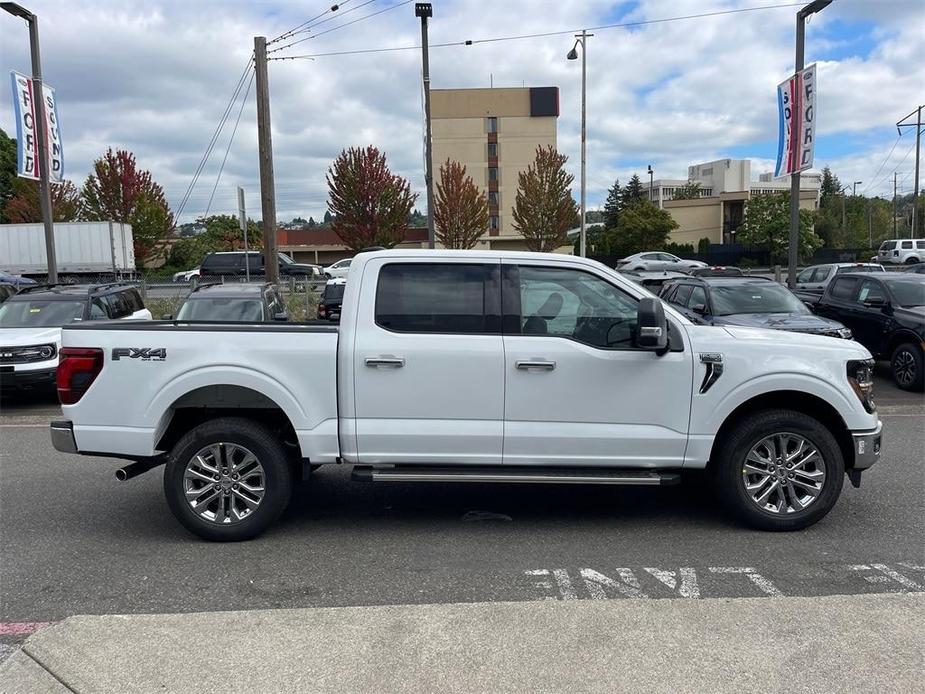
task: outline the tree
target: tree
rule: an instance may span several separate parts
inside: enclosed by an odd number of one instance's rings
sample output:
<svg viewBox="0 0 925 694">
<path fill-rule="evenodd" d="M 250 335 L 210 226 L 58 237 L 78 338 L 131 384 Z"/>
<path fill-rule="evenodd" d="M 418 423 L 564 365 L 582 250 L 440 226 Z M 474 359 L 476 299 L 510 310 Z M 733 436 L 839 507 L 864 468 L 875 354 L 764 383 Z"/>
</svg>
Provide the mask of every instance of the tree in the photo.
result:
<svg viewBox="0 0 925 694">
<path fill-rule="evenodd" d="M 404 239 L 407 230 L 409 214 L 417 197 L 411 190 L 409 181 L 389 171 L 385 155 L 372 145 L 364 149 L 352 148 L 342 151 L 330 168 L 327 175 L 329 194 L 328 210 L 334 215 L 332 226 L 335 232 L 351 250 L 357 251 L 370 246 L 394 247 Z"/>
<path fill-rule="evenodd" d="M 620 210 L 622 207 L 622 190 L 618 178 L 609 190 L 604 206 L 604 223 L 606 228 L 615 228 L 617 224 Z"/>
<path fill-rule="evenodd" d="M 33 180 L 22 178 L 16 178 L 13 182 L 13 195 L 7 202 L 4 211 L 5 217 L 9 223 L 39 223 L 43 221 L 38 182 Z M 52 217 L 54 222 L 70 222 L 78 220 L 80 216 L 80 196 L 78 191 L 71 181 L 65 181 L 60 184 L 51 184 Z"/>
<path fill-rule="evenodd" d="M 17 153 L 16 140 L 7 136 L 8 135 L 0 128 L 0 223 L 5 223 L 9 221 L 5 214 L 6 205 L 13 195 L 13 185 L 17 177 Z"/>
<path fill-rule="evenodd" d="M 243 234 L 240 229 L 238 217 L 230 215 L 214 215 L 197 220 L 197 224 L 205 226 L 205 231 L 198 235 L 182 238 L 172 245 L 167 261 L 167 265 L 181 269 L 188 269 L 200 264 L 205 255 L 212 252 L 243 250 Z M 259 250 L 262 243 L 262 235 L 255 222 L 248 220 L 248 244 L 250 250 Z"/>
<path fill-rule="evenodd" d="M 333 217 L 329 211 L 325 211 L 323 218 L 323 226 L 330 226 L 333 221 Z"/>
<path fill-rule="evenodd" d="M 572 196 L 570 186 L 574 178 L 563 169 L 568 157 L 559 153 L 551 146 L 537 148 L 534 162 L 526 170 L 519 173 L 519 186 L 513 209 L 513 228 L 524 236 L 528 249 L 534 251 L 549 252 L 567 243 L 566 232 L 578 224 L 578 207 Z"/>
<path fill-rule="evenodd" d="M 829 166 L 823 168 L 820 190 L 820 207 L 831 208 L 837 205 L 842 186 L 837 176 L 833 174 Z"/>
<path fill-rule="evenodd" d="M 94 162 L 93 172 L 86 180 L 81 191 L 84 218 L 93 221 L 112 221 L 132 224 L 136 263 L 140 266 L 155 247 L 174 230 L 174 217 L 170 210 L 162 187 L 154 181 L 150 171 L 138 169 L 134 154 L 124 150 L 114 152 L 110 147 L 105 154 Z"/>
<path fill-rule="evenodd" d="M 625 207 L 622 211 L 617 225 L 611 232 L 610 248 L 612 253 L 623 256 L 642 251 L 658 250 L 666 246 L 671 231 L 678 228 L 678 224 L 668 212 L 659 208 L 647 200 L 643 199 Z"/>
<path fill-rule="evenodd" d="M 737 233 L 737 240 L 745 244 L 766 249 L 770 254 L 772 264 L 775 259 L 781 260 L 785 258 L 789 248 L 790 216 L 790 192 L 754 195 L 746 202 L 744 220 Z M 813 230 L 813 214 L 808 210 L 800 209 L 799 214 L 800 225 L 798 240 L 798 254 L 806 259 L 817 249 L 822 246 L 822 240 Z"/>
<path fill-rule="evenodd" d="M 318 224 L 314 219 L 314 218 L 310 216 L 307 224 L 308 228 L 314 228 L 318 226 Z"/>
<path fill-rule="evenodd" d="M 635 172 L 621 193 L 621 208 L 625 208 L 640 200 L 647 200 L 648 198 L 640 180 Z"/>
<path fill-rule="evenodd" d="M 672 197 L 673 200 L 695 200 L 700 198 L 702 193 L 702 186 L 700 182 L 689 181 L 676 189 Z"/>
<path fill-rule="evenodd" d="M 486 196 L 466 173 L 466 167 L 457 162 L 448 159 L 440 168 L 435 194 L 434 210 L 435 237 L 445 248 L 458 249 L 470 249 L 474 247 L 481 236 L 488 229 L 489 211 Z"/>
</svg>

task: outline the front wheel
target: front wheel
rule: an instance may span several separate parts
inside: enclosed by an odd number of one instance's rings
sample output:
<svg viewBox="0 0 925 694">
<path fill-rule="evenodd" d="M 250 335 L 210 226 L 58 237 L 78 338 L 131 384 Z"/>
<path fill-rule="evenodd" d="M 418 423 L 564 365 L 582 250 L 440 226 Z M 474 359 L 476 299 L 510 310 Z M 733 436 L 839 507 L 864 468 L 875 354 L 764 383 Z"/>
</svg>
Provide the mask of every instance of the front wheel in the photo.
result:
<svg viewBox="0 0 925 694">
<path fill-rule="evenodd" d="M 751 414 L 739 421 L 717 446 L 719 453 L 716 460 L 712 461 L 714 480 L 721 501 L 733 514 L 748 525 L 762 530 L 787 531 L 803 529 L 819 521 L 831 510 L 840 495 L 845 471 L 842 453 L 831 432 L 819 422 L 800 412 L 788 410 L 769 410 Z"/>
<path fill-rule="evenodd" d="M 921 392 L 925 387 L 925 368 L 923 368 L 923 351 L 919 346 L 911 342 L 899 344 L 891 354 L 891 370 L 895 384 L 902 390 Z"/>
<path fill-rule="evenodd" d="M 249 419 L 227 417 L 209 421 L 194 428 L 179 440 L 170 453 L 164 475 L 164 490 L 169 507 L 179 522 L 190 531 L 204 539 L 216 541 L 238 541 L 253 538 L 278 519 L 287 506 L 292 490 L 292 473 L 284 448 L 266 427 Z"/>
</svg>

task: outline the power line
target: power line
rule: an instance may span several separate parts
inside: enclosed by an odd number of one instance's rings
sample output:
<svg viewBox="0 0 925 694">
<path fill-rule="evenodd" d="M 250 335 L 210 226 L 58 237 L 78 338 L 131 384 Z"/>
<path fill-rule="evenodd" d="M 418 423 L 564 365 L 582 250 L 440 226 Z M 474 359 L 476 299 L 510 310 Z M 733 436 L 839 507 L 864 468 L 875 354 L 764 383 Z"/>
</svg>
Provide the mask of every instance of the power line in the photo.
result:
<svg viewBox="0 0 925 694">
<path fill-rule="evenodd" d="M 217 175 L 216 180 L 211 192 L 204 216 L 208 216 L 226 162 L 239 125 L 244 108 L 246 104 L 250 89 L 255 77 L 255 73 L 251 73 L 251 75 L 244 93 L 234 126 L 230 135 L 229 141 Z"/>
<path fill-rule="evenodd" d="M 894 169 L 897 169 L 902 166 L 902 165 L 908 157 L 911 152 L 915 149 L 915 142 L 914 144 L 908 149 L 903 157 L 894 167 Z M 862 192 L 862 196 L 871 186 L 873 186 L 880 182 L 876 178 L 876 174 L 872 184 Z M 897 137 L 897 141 L 894 145 L 894 149 L 899 140 Z M 884 159 L 884 164 L 881 165 L 881 170 L 886 161 Z M 925 128 L 921 132 L 925 133 Z M 890 174 L 888 172 L 887 176 Z M 879 169 L 878 172 L 879 175 Z"/>
<path fill-rule="evenodd" d="M 243 85 L 247 77 L 247 75 L 253 61 L 253 56 L 250 56 L 242 74 L 211 138 L 188 187 L 180 203 L 177 208 L 176 216 L 178 217 L 183 211 L 217 141 Z"/>
<path fill-rule="evenodd" d="M 777 4 L 734 9 L 640 21 L 617 23 L 583 28 L 588 31 L 598 31 L 607 29 L 637 27 L 684 20 L 697 19 L 742 13 L 801 6 L 804 2 Z M 441 47 L 466 46 L 487 43 L 508 41 L 564 35 L 582 31 L 582 27 L 578 29 L 560 30 L 539 33 L 494 37 L 482 39 L 472 39 L 434 44 L 430 44 L 430 48 Z M 420 50 L 422 46 L 405 46 L 399 47 L 353 50 L 272 58 L 272 60 L 288 60 L 335 56 L 390 52 L 410 50 Z"/>
<path fill-rule="evenodd" d="M 295 45 L 351 25 L 408 4 L 415 0 L 404 0 L 404 1 L 361 17 L 352 20 L 306 37 L 297 40 L 269 51 L 268 54 L 278 52 Z M 342 14 L 362 8 L 376 0 L 367 0 L 367 1 Z M 297 33 L 301 33 L 313 27 L 308 27 Z M 316 26 L 325 23 L 320 21 Z"/>
<path fill-rule="evenodd" d="M 302 23 L 267 42 L 267 46 L 306 30 L 312 26 L 307 26 L 329 13 L 336 12 L 341 6 L 337 4 L 334 4 L 323 12 L 310 19 L 303 22 Z M 352 0 L 343 0 L 342 5 L 345 5 Z"/>
<path fill-rule="evenodd" d="M 872 187 L 877 180 L 877 178 L 885 165 L 892 155 L 903 133 L 900 132 L 886 157 L 881 163 L 871 180 L 871 182 L 862 192 L 862 196 Z"/>
</svg>

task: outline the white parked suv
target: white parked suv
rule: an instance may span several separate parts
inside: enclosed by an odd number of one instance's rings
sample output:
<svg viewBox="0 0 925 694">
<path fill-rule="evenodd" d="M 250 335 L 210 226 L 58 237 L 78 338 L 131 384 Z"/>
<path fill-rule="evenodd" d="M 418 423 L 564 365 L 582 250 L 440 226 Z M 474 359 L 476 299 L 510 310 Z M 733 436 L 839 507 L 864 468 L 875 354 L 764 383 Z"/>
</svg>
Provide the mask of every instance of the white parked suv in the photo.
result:
<svg viewBox="0 0 925 694">
<path fill-rule="evenodd" d="M 684 272 L 694 268 L 703 268 L 708 267 L 707 263 L 694 260 L 685 260 L 666 252 L 643 252 L 631 255 L 618 261 L 617 269 L 635 271 L 677 271 Z"/>
<path fill-rule="evenodd" d="M 325 277 L 329 279 L 338 278 L 346 278 L 353 258 L 347 258 L 338 261 L 323 269 Z"/>
<path fill-rule="evenodd" d="M 925 261 L 925 239 L 895 239 L 884 241 L 879 248 L 876 258 L 878 262 L 882 263 L 903 264 L 915 264 Z"/>
<path fill-rule="evenodd" d="M 746 524 L 768 530 L 795 530 L 816 523 L 834 506 L 847 474 L 854 485 L 880 457 L 881 425 L 872 400 L 871 352 L 852 340 L 758 328 L 699 325 L 614 270 L 586 258 L 542 253 L 400 249 L 356 255 L 344 293 L 340 324 L 170 324 L 141 321 L 65 327 L 57 384 L 64 420 L 51 423 L 51 438 L 58 451 L 132 460 L 116 474 L 124 480 L 164 464 L 164 489 L 172 513 L 191 532 L 215 541 L 254 537 L 282 514 L 296 482 L 319 464 L 352 464 L 354 477 L 364 481 L 656 485 L 679 484 L 681 470 L 705 470 L 722 503 Z"/>
<path fill-rule="evenodd" d="M 97 285 L 41 285 L 27 286 L 0 306 L 0 388 L 21 390 L 47 388 L 53 390 L 59 359 L 62 327 L 75 322 L 120 319 L 151 319 L 151 314 L 145 307 L 138 291 L 134 286 L 120 283 Z"/>
</svg>

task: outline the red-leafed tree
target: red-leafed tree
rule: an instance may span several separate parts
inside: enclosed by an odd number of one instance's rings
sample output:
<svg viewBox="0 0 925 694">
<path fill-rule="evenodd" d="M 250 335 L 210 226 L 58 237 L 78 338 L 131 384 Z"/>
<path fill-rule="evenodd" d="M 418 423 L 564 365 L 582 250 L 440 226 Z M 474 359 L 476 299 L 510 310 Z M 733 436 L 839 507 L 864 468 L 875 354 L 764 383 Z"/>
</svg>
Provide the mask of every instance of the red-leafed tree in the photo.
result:
<svg viewBox="0 0 925 694">
<path fill-rule="evenodd" d="M 466 173 L 466 167 L 457 162 L 448 159 L 439 169 L 439 179 L 436 185 L 434 211 L 435 233 L 436 238 L 445 248 L 458 249 L 472 249 L 488 228 L 489 211 L 486 196 Z"/>
<path fill-rule="evenodd" d="M 38 183 L 32 180 L 16 177 L 12 184 L 12 196 L 7 203 L 4 209 L 4 214 L 10 223 L 38 223 L 43 222 Z M 52 217 L 54 222 L 70 222 L 78 220 L 80 215 L 80 196 L 78 190 L 70 180 L 59 184 L 51 184 Z"/>
<path fill-rule="evenodd" d="M 564 171 L 567 157 L 558 153 L 553 146 L 537 147 L 535 160 L 527 169 L 519 173 L 519 186 L 513 211 L 513 227 L 524 236 L 527 247 L 532 251 L 550 252 L 567 242 L 566 232 L 579 223 L 578 208 L 571 194 L 570 186 L 574 177 Z"/>
<path fill-rule="evenodd" d="M 170 210 L 162 187 L 154 181 L 150 171 L 138 169 L 134 154 L 127 151 L 110 149 L 93 164 L 93 172 L 87 179 L 81 191 L 84 218 L 94 221 L 112 221 L 132 224 L 136 262 L 140 265 L 162 239 L 168 236 L 174 228 L 174 216 Z"/>
<path fill-rule="evenodd" d="M 357 251 L 370 246 L 394 247 L 404 239 L 407 229 L 407 220 L 417 196 L 411 192 L 409 181 L 389 171 L 384 154 L 371 145 L 364 149 L 352 148 L 342 151 L 330 167 L 326 177 L 329 190 L 328 210 L 333 215 L 332 228 L 341 240 L 352 250 Z"/>
</svg>

